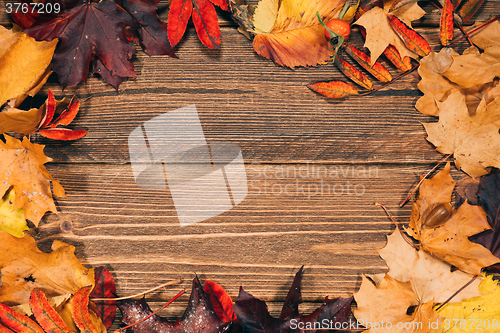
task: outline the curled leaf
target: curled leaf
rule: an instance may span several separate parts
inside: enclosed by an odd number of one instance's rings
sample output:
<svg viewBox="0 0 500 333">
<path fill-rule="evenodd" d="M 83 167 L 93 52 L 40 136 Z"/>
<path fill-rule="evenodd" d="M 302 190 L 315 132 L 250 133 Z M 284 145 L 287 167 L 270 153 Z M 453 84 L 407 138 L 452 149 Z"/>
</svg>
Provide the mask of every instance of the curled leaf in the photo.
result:
<svg viewBox="0 0 500 333">
<path fill-rule="evenodd" d="M 358 93 L 354 86 L 351 85 L 342 81 L 331 81 L 329 82 L 320 82 L 313 84 L 307 85 L 308 88 L 327 97 L 334 98 L 341 98 L 346 97 L 350 95 L 358 95 Z"/>
<path fill-rule="evenodd" d="M 65 140 L 63 141 L 75 140 L 79 139 L 83 137 L 87 134 L 87 130 L 73 130 L 65 128 L 56 129 L 54 128 L 51 128 L 47 129 L 43 129 L 39 130 L 40 135 L 41 135 L 47 138 L 55 140 Z"/>
<path fill-rule="evenodd" d="M 440 22 L 440 41 L 443 46 L 448 46 L 453 38 L 454 27 L 453 26 L 453 5 L 451 0 L 444 0 L 444 5 L 442 11 Z"/>
</svg>

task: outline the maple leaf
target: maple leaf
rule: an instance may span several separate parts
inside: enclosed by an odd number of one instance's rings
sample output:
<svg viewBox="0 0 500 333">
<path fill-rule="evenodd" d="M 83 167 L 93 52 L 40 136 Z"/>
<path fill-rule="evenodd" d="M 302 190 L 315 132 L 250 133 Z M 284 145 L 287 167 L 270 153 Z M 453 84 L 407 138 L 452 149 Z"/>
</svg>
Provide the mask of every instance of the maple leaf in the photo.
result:
<svg viewBox="0 0 500 333">
<path fill-rule="evenodd" d="M 6 142 L 0 141 L 0 155 L 3 162 L 0 168 L 0 177 L 3 181 L 0 184 L 0 193 L 4 193 L 12 187 L 16 192 L 16 197 L 14 209 L 23 208 L 26 218 L 33 222 L 37 227 L 40 220 L 47 211 L 49 211 L 57 213 L 50 188 L 50 182 L 52 182 L 54 194 L 59 197 L 65 197 L 65 193 L 63 187 L 51 176 L 43 165 L 51 160 L 43 152 L 44 145 L 32 144 L 25 136 L 22 141 L 4 134 Z"/>
<path fill-rule="evenodd" d="M 175 46 L 181 39 L 185 32 L 189 18 L 192 16 L 192 20 L 199 38 L 202 43 L 209 48 L 214 49 L 219 48 L 221 41 L 220 42 L 221 35 L 218 20 L 214 5 L 218 6 L 225 11 L 229 10 L 229 2 L 225 0 L 173 0 L 170 5 L 169 14 L 167 24 L 168 37 L 172 46 Z"/>
<path fill-rule="evenodd" d="M 291 0 L 284 0 L 280 2 L 276 12 L 274 12 L 275 5 L 269 3 L 270 0 L 265 0 L 259 3 L 254 15 L 254 24 L 258 33 L 254 38 L 253 45 L 255 52 L 268 59 L 272 59 L 276 64 L 293 68 L 299 66 L 313 66 L 326 63 L 331 57 L 333 53 L 328 48 L 328 40 L 324 37 L 323 28 L 316 16 L 317 11 L 324 23 L 338 16 L 345 0 L 328 1 L 324 0 L 305 0 L 298 2 Z M 267 10 L 260 10 L 261 5 L 265 8 L 272 8 L 271 13 L 276 16 L 274 22 L 271 26 L 272 19 Z"/>
<path fill-rule="evenodd" d="M 493 275 L 489 275 L 483 280 L 479 286 L 479 291 L 484 295 L 465 300 L 459 303 L 448 303 L 438 310 L 440 316 L 446 318 L 441 327 L 436 333 L 448 332 L 452 333 L 457 332 L 497 332 L 499 327 L 500 319 L 500 286 L 497 280 L 493 279 Z"/>
<path fill-rule="evenodd" d="M 397 280 L 386 274 L 378 285 L 374 285 L 367 277 L 363 276 L 361 287 L 354 295 L 357 306 L 353 311 L 358 323 L 366 327 L 368 333 L 386 332 L 405 333 L 427 332 L 431 331 L 429 325 L 432 323 L 440 324 L 439 314 L 432 309 L 433 302 L 421 303 L 416 293 L 412 290 L 412 286 L 411 282 L 402 282 Z M 414 305 L 418 305 L 410 315 L 408 313 Z"/>
<path fill-rule="evenodd" d="M 112 1 L 106 0 L 95 2 L 85 0 L 73 8 L 59 16 L 50 20 L 37 22 L 24 31 L 38 40 L 52 40 L 59 37 L 61 42 L 54 56 L 53 69 L 58 75 L 59 80 L 64 87 L 75 86 L 80 82 L 86 80 L 89 70 L 89 65 L 93 57 L 98 58 L 111 76 L 135 78 L 133 66 L 130 60 L 132 56 L 136 51 L 134 46 L 128 42 L 124 32 L 124 26 L 135 27 L 135 23 L 129 13 Z"/>
<path fill-rule="evenodd" d="M 447 154 L 453 154 L 455 158 L 455 164 L 457 168 L 462 170 L 474 178 L 489 173 L 488 167 L 500 167 L 500 139 L 498 131 L 500 127 L 500 96 L 488 104 L 483 100 L 478 106 L 475 115 L 471 116 L 467 107 L 464 94 L 455 89 L 444 102 L 437 102 L 439 113 L 439 122 L 423 124 L 428 135 L 427 140 L 433 144 L 440 153 Z"/>
<path fill-rule="evenodd" d="M 15 192 L 13 189 L 9 189 L 0 200 L 0 231 L 5 231 L 16 237 L 21 237 L 24 235 L 24 231 L 29 230 L 26 221 L 23 208 L 14 209 L 15 196 Z"/>
<path fill-rule="evenodd" d="M 193 332 L 206 333 L 220 333 L 227 332 L 230 328 L 232 324 L 222 322 L 215 312 L 211 304 L 209 297 L 201 285 L 198 277 L 195 277 L 192 285 L 192 292 L 188 302 L 188 305 L 182 317 L 174 324 L 169 322 L 164 318 L 154 315 L 148 319 L 135 325 L 130 328 L 134 333 L 153 333 L 157 332 L 168 333 Z M 153 313 L 144 299 L 136 301 L 132 300 L 120 301 L 117 304 L 123 316 L 121 321 L 127 325 L 135 323 L 147 317 Z"/>
<path fill-rule="evenodd" d="M 0 108 L 8 101 L 10 107 L 18 107 L 27 96 L 34 96 L 41 88 L 48 78 L 51 72 L 49 66 L 52 59 L 57 42 L 57 39 L 50 42 L 38 42 L 24 33 L 11 31 L 0 25 L 0 59 Z"/>
<path fill-rule="evenodd" d="M 432 178 L 424 180 L 419 189 L 419 198 L 413 205 L 408 232 L 415 238 L 419 240 L 422 249 L 451 264 L 463 271 L 475 275 L 480 275 L 482 267 L 487 267 L 500 261 L 487 249 L 480 245 L 471 242 L 468 237 L 474 235 L 491 228 L 487 221 L 485 212 L 481 207 L 470 205 L 466 202 L 459 207 L 444 224 L 433 227 L 426 227 L 424 223 L 427 216 L 432 208 L 441 203 L 449 203 L 455 184 L 450 174 L 450 164 L 448 163 L 445 168 Z"/>
<path fill-rule="evenodd" d="M 283 333 L 295 331 L 297 327 L 303 327 L 307 329 L 311 332 L 318 332 L 322 330 L 316 328 L 318 324 L 323 324 L 324 320 L 328 320 L 330 327 L 334 327 L 335 323 L 343 323 L 348 322 L 347 316 L 350 311 L 352 298 L 338 298 L 330 300 L 326 297 L 324 303 L 312 313 L 309 315 L 300 315 L 298 307 L 301 300 L 301 293 L 300 288 L 303 266 L 296 274 L 283 305 L 279 318 L 272 317 L 269 313 L 266 303 L 247 293 L 241 287 L 239 295 L 235 302 L 234 310 L 239 322 L 243 327 L 245 332 L 278 332 Z"/>
<path fill-rule="evenodd" d="M 34 239 L 26 234 L 20 239 L 0 230 L 0 269 L 2 273 L 0 277 L 0 302 L 10 305 L 28 304 L 31 291 L 35 289 L 40 289 L 49 297 L 71 293 L 76 293 L 80 288 L 94 284 L 94 278 L 93 269 L 86 269 L 78 260 L 74 254 L 75 247 L 56 240 L 52 243 L 52 253 L 43 253 L 37 247 Z"/>
<path fill-rule="evenodd" d="M 396 229 L 391 235 L 387 237 L 387 243 L 384 248 L 377 251 L 384 260 L 389 268 L 388 275 L 401 282 L 410 282 L 414 291 L 419 297 L 420 303 L 426 303 L 432 301 L 439 303 L 444 302 L 456 292 L 469 282 L 473 276 L 458 270 L 452 271 L 451 265 L 424 251 L 418 251 L 406 242 L 401 234 L 400 230 Z M 481 278 L 477 279 L 454 297 L 452 301 L 459 301 L 481 295 L 478 289 Z M 381 274 L 371 277 L 375 282 L 380 283 L 386 274 Z"/>
<path fill-rule="evenodd" d="M 393 45 L 397 50 L 401 58 L 409 57 L 418 59 L 418 55 L 407 48 L 401 39 L 391 26 L 387 15 L 393 2 L 385 2 L 384 9 L 379 7 L 373 7 L 361 16 L 354 24 L 364 27 L 366 31 L 366 38 L 364 46 L 370 50 L 371 64 L 373 65 L 378 58 L 389 45 Z M 393 13 L 409 26 L 411 21 L 421 18 L 425 13 L 416 3 L 402 7 Z"/>
</svg>

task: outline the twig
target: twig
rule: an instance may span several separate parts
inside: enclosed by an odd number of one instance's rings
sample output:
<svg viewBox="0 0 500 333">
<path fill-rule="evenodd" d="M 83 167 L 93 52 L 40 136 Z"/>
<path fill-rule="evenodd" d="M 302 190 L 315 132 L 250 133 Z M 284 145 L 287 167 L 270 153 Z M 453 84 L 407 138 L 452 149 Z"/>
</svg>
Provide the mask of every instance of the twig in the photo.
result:
<svg viewBox="0 0 500 333">
<path fill-rule="evenodd" d="M 161 285 L 140 293 L 134 295 L 116 298 L 92 298 L 89 300 L 94 302 L 98 301 L 117 301 L 129 299 L 144 295 L 151 292 L 164 287 L 172 285 L 180 284 L 181 280 L 179 278 L 178 280 L 170 281 Z"/>
<path fill-rule="evenodd" d="M 388 210 L 384 205 L 377 202 L 375 205 L 381 207 L 386 213 L 388 215 L 395 225 L 400 234 L 407 243 L 413 247 L 418 249 L 420 245 L 419 243 L 415 243 L 409 238 L 407 234 L 402 231 L 399 227 L 397 223 L 392 216 Z"/>
<path fill-rule="evenodd" d="M 468 282 L 452 295 L 443 303 L 435 310 L 437 311 L 439 310 L 445 305 L 452 299 L 460 292 L 470 285 L 478 276 L 479 275 L 476 275 Z"/>
<path fill-rule="evenodd" d="M 449 46 L 450 47 L 454 44 L 466 38 L 471 35 L 477 31 L 482 29 L 488 25 L 500 19 L 500 16 L 497 16 L 491 20 L 472 30 L 461 37 L 452 42 Z"/>
<path fill-rule="evenodd" d="M 361 94 L 359 94 L 359 96 L 363 96 L 368 95 L 381 89 L 393 83 L 403 77 L 411 73 L 419 67 L 419 64 L 416 65 L 416 66 L 409 70 L 403 73 L 394 79 L 389 82 L 374 89 Z"/>
<path fill-rule="evenodd" d="M 182 290 L 170 301 L 152 313 L 146 317 L 134 323 L 114 331 L 113 333 L 118 333 L 123 332 L 128 328 L 138 324 L 145 321 L 154 315 L 161 310 L 165 308 L 181 296 L 187 291 L 183 290 Z"/>
</svg>

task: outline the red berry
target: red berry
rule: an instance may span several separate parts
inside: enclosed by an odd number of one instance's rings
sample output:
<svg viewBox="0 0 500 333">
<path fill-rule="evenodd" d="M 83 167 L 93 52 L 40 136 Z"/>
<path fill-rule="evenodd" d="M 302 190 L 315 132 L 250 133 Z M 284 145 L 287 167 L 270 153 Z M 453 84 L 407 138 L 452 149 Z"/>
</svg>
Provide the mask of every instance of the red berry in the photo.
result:
<svg viewBox="0 0 500 333">
<path fill-rule="evenodd" d="M 326 23 L 326 26 L 333 31 L 338 34 L 342 36 L 346 39 L 349 37 L 351 29 L 349 23 L 343 20 L 339 19 L 332 19 Z M 324 33 L 327 38 L 331 38 L 327 29 L 324 29 Z"/>
</svg>

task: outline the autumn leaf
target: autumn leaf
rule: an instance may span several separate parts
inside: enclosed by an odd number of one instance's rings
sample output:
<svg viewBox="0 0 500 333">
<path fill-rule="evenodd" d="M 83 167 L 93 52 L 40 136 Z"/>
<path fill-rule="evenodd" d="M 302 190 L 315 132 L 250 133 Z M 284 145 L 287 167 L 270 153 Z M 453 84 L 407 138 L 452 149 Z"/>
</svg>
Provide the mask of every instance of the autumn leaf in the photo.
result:
<svg viewBox="0 0 500 333">
<path fill-rule="evenodd" d="M 452 40 L 454 31 L 453 12 L 453 3 L 449 0 L 444 0 L 444 3 L 441 16 L 440 23 L 440 41 L 443 46 L 448 46 Z"/>
<path fill-rule="evenodd" d="M 188 302 L 188 305 L 181 319 L 174 323 L 170 323 L 164 318 L 154 315 L 148 319 L 131 327 L 131 330 L 135 333 L 176 332 L 222 333 L 227 332 L 230 328 L 230 323 L 225 323 L 221 321 L 213 309 L 209 297 L 205 292 L 199 281 L 198 276 L 194 278 L 192 288 L 192 292 Z M 149 316 L 152 312 L 143 297 L 141 300 L 136 301 L 132 300 L 120 301 L 117 304 L 123 316 L 122 322 L 128 325 L 135 323 Z"/>
<path fill-rule="evenodd" d="M 366 40 L 364 46 L 370 50 L 371 65 L 373 64 L 389 45 L 393 45 L 397 50 L 401 58 L 410 57 L 418 60 L 418 55 L 407 48 L 401 39 L 391 26 L 387 14 L 389 10 L 386 5 L 386 8 L 375 7 L 369 10 L 358 19 L 354 24 L 364 27 L 366 31 Z M 413 20 L 419 18 L 415 15 L 411 15 L 405 16 L 406 8 L 399 9 L 398 17 L 401 16 L 406 17 L 402 20 L 408 25 L 410 19 Z"/>
<path fill-rule="evenodd" d="M 493 275 L 489 275 L 483 280 L 479 286 L 479 291 L 484 295 L 465 300 L 459 303 L 449 303 L 444 305 L 438 312 L 440 316 L 445 318 L 443 325 L 436 333 L 450 332 L 448 333 L 461 332 L 467 333 L 472 332 L 497 332 L 499 327 L 500 319 L 500 287 L 497 280 L 493 279 Z"/>
<path fill-rule="evenodd" d="M 224 322 L 233 322 L 237 320 L 233 310 L 233 303 L 230 297 L 224 289 L 220 285 L 215 282 L 209 280 L 205 280 L 204 289 L 207 294 L 214 309 L 219 318 Z"/>
<path fill-rule="evenodd" d="M 358 95 L 356 88 L 350 84 L 346 83 L 342 81 L 331 81 L 329 82 L 320 82 L 312 84 L 307 85 L 308 88 L 327 97 L 332 98 L 341 98 L 346 97 L 350 95 Z"/>
<path fill-rule="evenodd" d="M 480 207 L 470 205 L 466 202 L 453 212 L 450 218 L 443 223 L 432 227 L 427 227 L 425 223 L 427 216 L 436 205 L 450 202 L 455 183 L 450 174 L 450 164 L 448 163 L 444 169 L 431 179 L 424 180 L 419 189 L 419 198 L 413 205 L 408 232 L 415 238 L 420 241 L 420 248 L 426 251 L 467 273 L 480 276 L 482 268 L 500 262 L 489 250 L 480 245 L 471 242 L 468 237 L 490 229 L 484 210 Z"/>
<path fill-rule="evenodd" d="M 377 286 L 365 276 L 362 277 L 362 283 L 360 289 L 353 295 L 358 307 L 353 309 L 353 313 L 358 323 L 368 328 L 367 333 L 387 332 L 404 333 L 426 333 L 431 331 L 429 325 L 433 322 L 438 327 L 440 321 L 438 313 L 432 309 L 433 302 L 421 303 L 418 296 L 412 289 L 412 283 L 399 281 L 386 274 Z M 414 305 L 419 305 L 413 308 Z"/>
<path fill-rule="evenodd" d="M 18 107 L 27 96 L 34 96 L 41 88 L 48 78 L 51 72 L 49 68 L 54 52 L 57 43 L 57 39 L 47 42 L 38 42 L 26 34 L 12 31 L 0 26 L 0 68 L 0 107 L 9 101 L 9 106 L 14 108 Z"/>
<path fill-rule="evenodd" d="M 43 115 L 43 111 L 42 107 L 38 108 L 33 108 L 28 111 L 22 110 L 17 108 L 7 107 L 0 112 L 0 134 L 9 132 L 13 132 L 21 134 L 27 134 L 35 132 L 38 128 L 42 119 Z"/>
<path fill-rule="evenodd" d="M 220 40 L 221 36 L 218 20 L 214 5 L 216 5 L 225 10 L 229 9 L 229 4 L 227 0 L 173 0 L 170 5 L 168 20 L 167 25 L 168 37 L 172 46 L 175 46 L 181 39 L 185 32 L 189 18 L 191 17 L 200 41 L 209 48 L 215 49 L 219 47 L 221 42 Z"/>
<path fill-rule="evenodd" d="M 360 65 L 377 79 L 382 82 L 388 82 L 392 80 L 392 77 L 388 70 L 380 63 L 376 61 L 372 66 L 370 62 L 370 57 L 363 52 L 357 48 L 353 46 L 348 44 L 345 48 L 345 52 L 348 54 Z"/>
<path fill-rule="evenodd" d="M 30 302 L 30 306 L 35 317 L 37 321 L 42 327 L 46 332 L 57 333 L 71 333 L 70 329 L 66 325 L 62 319 L 53 307 L 49 303 L 44 293 L 40 290 L 35 289 L 31 291 Z"/>
<path fill-rule="evenodd" d="M 61 42 L 54 56 L 53 69 L 58 75 L 59 80 L 64 87 L 75 86 L 80 82 L 86 80 L 89 70 L 89 65 L 93 57 L 99 58 L 104 66 L 112 76 L 135 78 L 133 66 L 130 60 L 132 56 L 136 51 L 134 46 L 127 42 L 124 31 L 125 26 L 136 27 L 129 13 L 112 1 L 104 0 L 99 2 L 83 1 L 78 5 L 58 17 L 45 21 L 36 22 L 29 28 L 24 31 L 38 40 L 53 40 L 59 37 Z"/>
<path fill-rule="evenodd" d="M 243 327 L 245 332 L 277 332 L 286 333 L 296 331 L 292 326 L 293 321 L 299 328 L 299 325 L 307 329 L 311 332 L 318 332 L 317 327 L 317 323 L 323 323 L 326 319 L 330 325 L 340 324 L 348 322 L 348 314 L 351 308 L 352 297 L 348 298 L 325 299 L 324 303 L 312 313 L 308 315 L 299 315 L 299 303 L 302 301 L 300 287 L 303 267 L 296 274 L 283 305 L 279 318 L 274 318 L 269 314 L 267 306 L 265 302 L 254 297 L 240 288 L 240 292 L 234 306 L 234 310 L 239 322 Z"/>
<path fill-rule="evenodd" d="M 263 57 L 273 60 L 276 64 L 293 68 L 299 66 L 315 66 L 319 64 L 325 64 L 331 57 L 333 53 L 328 48 L 328 42 L 323 33 L 324 29 L 316 17 L 317 11 L 324 22 L 337 17 L 345 1 L 341 0 L 328 1 L 324 0 L 305 0 L 298 2 L 291 0 L 282 0 L 274 13 L 272 0 L 265 0 L 260 2 L 254 14 L 254 25 L 258 30 L 253 42 L 254 51 Z M 267 10 L 259 10 L 261 6 L 271 7 L 271 16 Z M 273 25 L 271 24 L 273 15 L 275 16 Z"/>
<path fill-rule="evenodd" d="M 9 189 L 0 200 L 0 231 L 5 231 L 18 238 L 24 236 L 24 231 L 29 230 L 25 217 L 23 208 L 14 209 L 15 196 L 15 192 L 13 189 Z"/>
<path fill-rule="evenodd" d="M 475 115 L 471 116 L 467 107 L 464 94 L 455 89 L 444 102 L 437 102 L 439 113 L 439 122 L 423 124 L 428 135 L 427 140 L 431 142 L 440 153 L 447 154 L 453 154 L 455 158 L 455 164 L 457 168 L 462 170 L 474 178 L 489 173 L 488 167 L 500 167 L 500 138 L 498 130 L 500 126 L 500 96 L 488 104 L 483 100 L 477 108 Z"/>
<path fill-rule="evenodd" d="M 54 194 L 59 197 L 65 197 L 65 193 L 63 188 L 48 172 L 43 165 L 51 160 L 43 152 L 44 145 L 32 144 L 25 136 L 22 141 L 4 134 L 6 142 L 4 143 L 0 141 L 0 157 L 3 162 L 0 168 L 0 178 L 4 180 L 0 184 L 0 193 L 5 193 L 9 188 L 13 187 L 17 194 L 14 206 L 15 209 L 23 208 L 26 218 L 33 222 L 37 227 L 40 220 L 47 211 L 49 211 L 57 213 L 50 188 L 50 182 L 52 182 Z"/>
<path fill-rule="evenodd" d="M 339 70 L 350 79 L 357 84 L 369 90 L 373 88 L 373 82 L 364 74 L 352 65 L 340 57 L 336 57 L 335 64 Z"/>
<path fill-rule="evenodd" d="M 89 302 L 89 296 L 94 285 L 92 285 L 81 288 L 74 295 L 72 301 L 73 303 L 71 308 L 71 312 L 75 323 L 82 333 L 93 333 L 97 331 L 97 329 L 90 317 L 88 308 Z"/>
<path fill-rule="evenodd" d="M 43 253 L 37 247 L 33 238 L 26 234 L 20 239 L 0 230 L 0 269 L 2 273 L 0 277 L 0 302 L 10 305 L 28 304 L 31 291 L 35 289 L 40 289 L 49 297 L 77 292 L 82 287 L 94 284 L 93 270 L 82 266 L 74 254 L 75 247 L 56 240 L 52 243 L 52 253 Z"/>
<path fill-rule="evenodd" d="M 11 329 L 18 333 L 44 333 L 44 331 L 36 322 L 25 316 L 13 310 L 5 304 L 0 303 L 0 321 Z"/>
<path fill-rule="evenodd" d="M 100 266 L 95 269 L 94 273 L 95 277 L 95 286 L 90 294 L 90 298 L 116 298 L 116 288 L 114 279 L 110 272 L 103 266 Z M 103 323 L 106 328 L 112 327 L 116 312 L 116 301 L 94 301 L 96 305 L 96 313 Z"/>
</svg>

